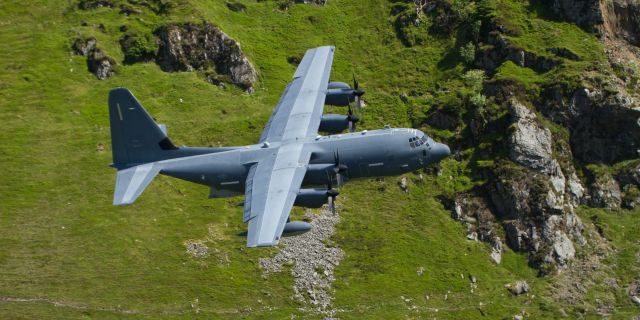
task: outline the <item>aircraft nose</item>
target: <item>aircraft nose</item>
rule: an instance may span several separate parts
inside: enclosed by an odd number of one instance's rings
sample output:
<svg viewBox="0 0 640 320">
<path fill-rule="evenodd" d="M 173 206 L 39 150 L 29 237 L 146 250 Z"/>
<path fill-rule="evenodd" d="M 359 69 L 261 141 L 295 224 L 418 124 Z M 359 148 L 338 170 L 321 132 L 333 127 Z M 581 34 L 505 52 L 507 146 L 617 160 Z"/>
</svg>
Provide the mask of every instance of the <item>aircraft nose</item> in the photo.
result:
<svg viewBox="0 0 640 320">
<path fill-rule="evenodd" d="M 433 148 L 432 147 L 431 154 L 436 161 L 439 161 L 445 158 L 451 154 L 450 149 L 446 144 L 438 143 L 437 142 Z"/>
</svg>

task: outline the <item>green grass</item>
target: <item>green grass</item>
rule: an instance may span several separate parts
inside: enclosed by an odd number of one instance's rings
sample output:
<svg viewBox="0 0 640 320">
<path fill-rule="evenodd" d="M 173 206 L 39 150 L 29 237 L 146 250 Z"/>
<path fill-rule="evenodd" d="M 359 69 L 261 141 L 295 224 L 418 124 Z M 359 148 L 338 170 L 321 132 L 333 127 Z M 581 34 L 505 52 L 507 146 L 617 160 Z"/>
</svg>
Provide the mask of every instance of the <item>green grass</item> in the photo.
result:
<svg viewBox="0 0 640 320">
<path fill-rule="evenodd" d="M 398 99 L 400 93 L 415 92 L 424 97 L 441 83 L 459 83 L 462 66 L 445 59 L 456 39 L 431 39 L 421 46 L 406 48 L 396 38 L 388 1 L 331 1 L 325 6 L 292 5 L 287 12 L 278 11 L 276 1 L 244 1 L 247 13 L 230 12 L 223 1 L 185 1 L 172 13 L 164 17 L 149 12 L 125 17 L 116 9 L 76 10 L 73 1 L 5 1 L 0 4 L 0 122 L 0 161 L 4 169 L 0 182 L 0 297 L 47 299 L 64 303 L 58 306 L 43 301 L 23 302 L 0 301 L 1 318 L 284 318 L 303 314 L 300 304 L 292 299 L 291 276 L 286 272 L 262 278 L 257 259 L 274 255 L 277 249 L 245 250 L 240 198 L 207 200 L 207 188 L 164 177 L 157 178 L 132 207 L 111 206 L 115 174 L 111 164 L 107 103 L 108 90 L 119 86 L 128 87 L 160 123 L 166 123 L 173 141 L 181 145 L 241 145 L 255 142 L 295 68 L 286 62 L 287 56 L 301 56 L 308 47 L 331 44 L 337 47 L 332 79 L 349 82 L 354 72 L 368 91 L 362 129 L 377 128 L 385 124 L 410 127 L 409 107 Z M 423 182 L 411 173 L 410 193 L 399 192 L 396 177 L 381 182 L 367 181 L 354 182 L 344 187 L 339 200 L 343 210 L 335 241 L 347 254 L 337 270 L 335 307 L 340 318 L 479 318 L 482 311 L 490 318 L 507 318 L 523 309 L 536 318 L 551 318 L 559 316 L 545 296 L 551 279 L 536 278 L 525 257 L 506 250 L 502 264 L 496 267 L 488 259 L 489 246 L 465 240 L 464 226 L 452 220 L 435 197 L 469 189 L 474 185 L 467 162 L 444 161 L 442 177 L 426 175 Z M 116 76 L 101 82 L 87 71 L 85 57 L 73 55 L 69 46 L 77 35 L 96 36 L 99 47 L 120 62 L 125 58 L 119 47 L 121 24 L 140 32 L 150 32 L 163 23 L 210 20 L 239 42 L 260 75 L 255 94 L 249 95 L 230 85 L 223 89 L 207 84 L 198 73 L 163 73 L 155 63 L 119 64 Z M 184 242 L 191 239 L 207 239 L 210 226 L 216 232 L 206 245 L 218 251 L 196 260 L 185 253 Z M 510 297 L 503 285 L 519 279 L 527 279 L 536 297 Z M 567 25 L 570 37 L 584 36 L 591 45 L 595 38 Z M 472 294 L 469 290 L 469 274 L 478 278 L 478 289 Z M 532 78 L 527 70 L 507 70 L 511 76 Z M 427 99 L 416 98 L 421 107 L 428 108 Z M 591 50 L 571 46 L 579 55 Z M 426 271 L 421 278 L 415 272 L 422 265 Z M 539 46 L 542 40 L 532 38 L 526 41 Z M 106 146 L 104 152 L 97 151 L 98 143 Z M 612 217 L 612 229 L 619 223 Z M 344 112 L 339 107 L 327 111 Z"/>
</svg>

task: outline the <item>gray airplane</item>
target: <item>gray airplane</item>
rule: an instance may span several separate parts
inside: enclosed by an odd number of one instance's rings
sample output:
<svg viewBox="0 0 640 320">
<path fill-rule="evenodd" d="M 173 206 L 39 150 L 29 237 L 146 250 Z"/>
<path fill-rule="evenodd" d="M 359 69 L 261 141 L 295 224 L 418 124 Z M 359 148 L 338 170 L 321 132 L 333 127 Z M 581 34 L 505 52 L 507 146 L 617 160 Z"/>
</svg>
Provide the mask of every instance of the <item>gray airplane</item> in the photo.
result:
<svg viewBox="0 0 640 320">
<path fill-rule="evenodd" d="M 418 129 L 394 128 L 339 134 L 349 128 L 353 129 L 357 119 L 349 111 L 349 115 L 322 115 L 325 103 L 343 105 L 360 97 L 365 91 L 341 83 L 329 85 L 329 78 L 335 47 L 327 46 L 308 50 L 278 103 L 257 144 L 239 147 L 204 148 L 176 147 L 168 137 L 165 125 L 157 124 L 130 92 L 123 88 L 113 89 L 109 95 L 109 104 L 113 158 L 113 166 L 118 170 L 113 205 L 124 205 L 133 203 L 158 173 L 208 186 L 211 199 L 245 194 L 243 221 L 248 224 L 247 247 L 276 245 L 282 235 L 295 234 L 307 231 L 311 228 L 310 224 L 300 221 L 289 221 L 290 210 L 295 206 L 317 208 L 328 203 L 333 210 L 338 191 L 332 188 L 352 179 L 397 175 L 416 170 L 441 160 L 451 154 L 447 145 L 435 142 Z M 319 129 L 334 135 L 318 136 Z"/>
</svg>

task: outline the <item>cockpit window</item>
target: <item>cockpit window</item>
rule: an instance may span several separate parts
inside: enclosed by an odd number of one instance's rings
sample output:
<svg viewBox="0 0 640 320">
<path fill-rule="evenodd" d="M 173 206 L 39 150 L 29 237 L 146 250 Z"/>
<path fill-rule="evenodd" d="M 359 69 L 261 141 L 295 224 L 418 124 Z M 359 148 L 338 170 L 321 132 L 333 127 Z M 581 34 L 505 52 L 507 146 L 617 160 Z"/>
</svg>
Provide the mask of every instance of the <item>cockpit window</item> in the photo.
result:
<svg viewBox="0 0 640 320">
<path fill-rule="evenodd" d="M 426 135 L 421 136 L 423 137 L 419 137 L 415 136 L 409 139 L 410 144 L 411 148 L 415 148 L 420 146 L 426 143 L 428 139 Z"/>
</svg>

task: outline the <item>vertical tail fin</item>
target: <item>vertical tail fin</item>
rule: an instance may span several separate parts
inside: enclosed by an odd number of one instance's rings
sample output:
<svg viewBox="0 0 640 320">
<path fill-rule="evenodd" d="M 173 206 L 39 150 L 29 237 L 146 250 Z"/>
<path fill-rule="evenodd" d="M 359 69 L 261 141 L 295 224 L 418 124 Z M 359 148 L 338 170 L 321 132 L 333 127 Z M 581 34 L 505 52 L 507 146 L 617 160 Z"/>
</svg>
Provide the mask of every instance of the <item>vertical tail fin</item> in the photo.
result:
<svg viewBox="0 0 640 320">
<path fill-rule="evenodd" d="M 118 169 L 155 161 L 160 159 L 162 150 L 171 150 L 176 148 L 165 133 L 146 111 L 129 90 L 122 88 L 117 88 L 110 91 L 109 96 L 109 108 L 111 132 L 113 159 L 114 166 Z"/>
</svg>

